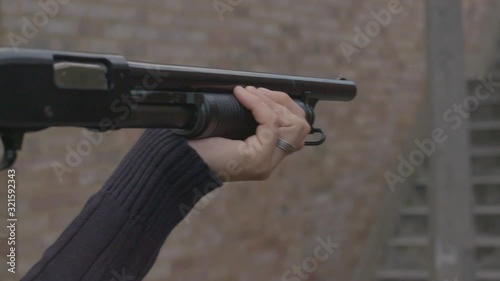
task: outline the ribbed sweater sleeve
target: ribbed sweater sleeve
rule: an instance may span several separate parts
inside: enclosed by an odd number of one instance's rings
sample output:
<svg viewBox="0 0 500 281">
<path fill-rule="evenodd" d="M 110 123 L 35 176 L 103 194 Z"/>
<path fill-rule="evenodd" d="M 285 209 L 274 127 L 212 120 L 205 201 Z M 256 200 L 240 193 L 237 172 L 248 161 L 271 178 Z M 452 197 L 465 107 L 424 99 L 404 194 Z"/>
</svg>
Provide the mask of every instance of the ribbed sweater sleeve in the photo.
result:
<svg viewBox="0 0 500 281">
<path fill-rule="evenodd" d="M 206 194 L 222 184 L 216 174 L 207 166 L 196 152 L 187 144 L 186 140 L 167 130 L 147 130 L 125 157 L 100 191 L 92 196 L 78 215 L 51 247 L 47 249 L 39 262 L 31 268 L 22 281 L 70 281 L 74 280 L 137 281 L 142 280 L 154 263 L 160 250 L 168 235 L 200 198 L 199 194 Z"/>
</svg>

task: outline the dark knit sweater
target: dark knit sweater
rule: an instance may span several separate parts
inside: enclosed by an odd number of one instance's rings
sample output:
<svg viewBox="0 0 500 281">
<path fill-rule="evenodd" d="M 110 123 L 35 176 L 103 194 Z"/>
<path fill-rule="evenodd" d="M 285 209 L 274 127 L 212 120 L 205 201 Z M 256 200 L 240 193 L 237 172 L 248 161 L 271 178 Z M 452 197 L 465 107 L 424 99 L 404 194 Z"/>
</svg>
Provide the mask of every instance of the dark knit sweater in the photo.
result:
<svg viewBox="0 0 500 281">
<path fill-rule="evenodd" d="M 222 184 L 216 175 L 187 143 L 185 139 L 177 136 L 167 130 L 147 130 L 126 156 L 99 192 L 93 195 L 80 213 L 51 247 L 47 249 L 42 258 L 27 274 L 22 280 L 59 281 L 85 280 L 92 281 L 138 281 L 143 279 L 154 263 L 161 248 L 170 232 L 183 218 L 187 209 L 191 209 L 199 197 L 196 193 L 206 193 L 218 187 Z"/>
</svg>

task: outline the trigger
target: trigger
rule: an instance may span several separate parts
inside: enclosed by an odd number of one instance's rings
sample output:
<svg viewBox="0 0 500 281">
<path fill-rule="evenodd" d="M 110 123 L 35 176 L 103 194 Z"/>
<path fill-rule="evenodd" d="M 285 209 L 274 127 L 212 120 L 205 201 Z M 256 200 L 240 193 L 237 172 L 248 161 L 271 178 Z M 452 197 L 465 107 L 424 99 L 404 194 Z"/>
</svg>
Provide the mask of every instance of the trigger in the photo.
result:
<svg viewBox="0 0 500 281">
<path fill-rule="evenodd" d="M 305 144 L 307 146 L 317 146 L 323 144 L 326 139 L 326 135 L 322 129 L 316 128 L 312 128 L 311 132 L 309 133 L 312 135 L 316 134 L 320 134 L 320 138 L 318 140 L 314 141 L 306 141 Z"/>
</svg>

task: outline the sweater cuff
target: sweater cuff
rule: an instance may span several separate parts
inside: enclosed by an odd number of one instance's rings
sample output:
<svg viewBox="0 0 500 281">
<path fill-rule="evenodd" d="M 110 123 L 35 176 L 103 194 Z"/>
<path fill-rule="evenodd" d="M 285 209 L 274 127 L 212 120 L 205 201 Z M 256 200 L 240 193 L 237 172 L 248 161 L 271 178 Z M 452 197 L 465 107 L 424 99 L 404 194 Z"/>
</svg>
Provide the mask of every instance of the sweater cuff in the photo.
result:
<svg viewBox="0 0 500 281">
<path fill-rule="evenodd" d="M 169 130 L 163 129 L 150 129 L 145 131 L 120 164 L 106 183 L 102 191 L 122 205 L 132 217 L 147 226 L 155 225 L 160 227 L 176 221 L 181 221 L 200 198 L 223 184 L 215 172 L 211 170 L 194 149 L 188 145 L 186 139 L 173 133 Z M 173 209 L 172 204 L 176 204 L 177 208 Z"/>
</svg>

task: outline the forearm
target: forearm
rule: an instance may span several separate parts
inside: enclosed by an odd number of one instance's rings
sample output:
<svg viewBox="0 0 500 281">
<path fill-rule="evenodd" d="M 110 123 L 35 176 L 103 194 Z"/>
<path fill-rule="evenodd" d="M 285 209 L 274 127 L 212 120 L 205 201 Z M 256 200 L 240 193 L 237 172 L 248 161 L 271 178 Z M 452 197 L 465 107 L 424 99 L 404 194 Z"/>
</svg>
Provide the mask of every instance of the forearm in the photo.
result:
<svg viewBox="0 0 500 281">
<path fill-rule="evenodd" d="M 82 211 L 51 247 L 45 253 L 43 257 L 22 280 L 26 281 L 31 280 L 114 280 L 124 275 L 134 276 L 134 280 L 141 280 L 152 266 L 160 249 L 169 233 L 183 218 L 187 210 L 196 203 L 195 190 L 205 193 L 221 185 L 220 181 L 194 150 L 187 145 L 186 141 L 166 130 L 148 130 L 131 150 L 101 190 L 89 200 Z"/>
</svg>

